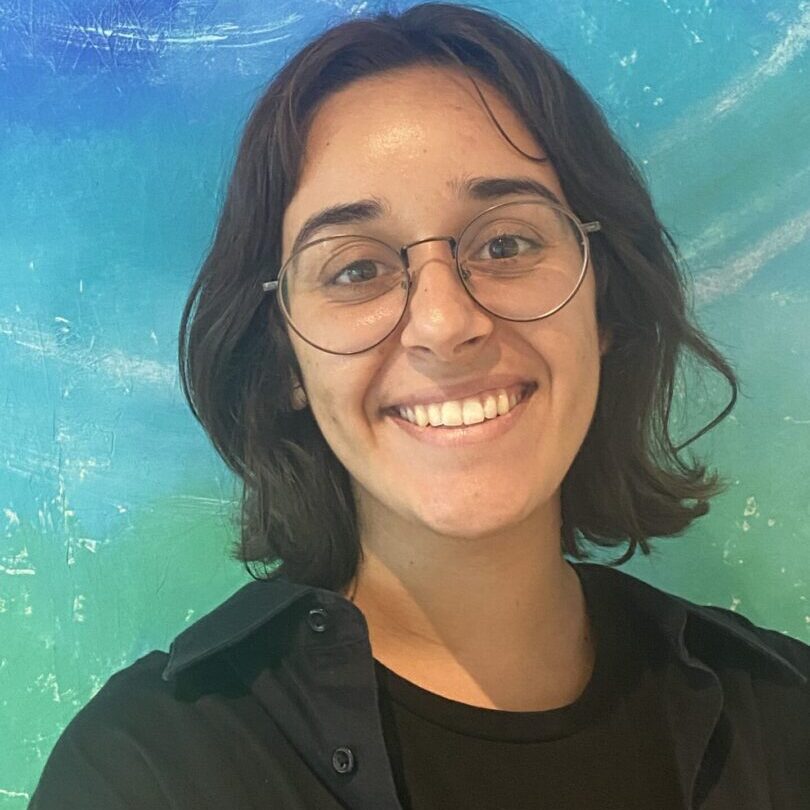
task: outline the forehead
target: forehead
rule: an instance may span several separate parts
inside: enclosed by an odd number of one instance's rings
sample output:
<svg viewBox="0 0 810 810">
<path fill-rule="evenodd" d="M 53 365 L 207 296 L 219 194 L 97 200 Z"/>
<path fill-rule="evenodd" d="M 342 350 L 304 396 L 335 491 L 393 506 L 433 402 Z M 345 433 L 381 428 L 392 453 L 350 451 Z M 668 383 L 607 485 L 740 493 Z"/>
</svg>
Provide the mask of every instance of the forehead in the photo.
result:
<svg viewBox="0 0 810 810">
<path fill-rule="evenodd" d="M 540 163 L 520 153 L 518 149 L 535 158 L 546 155 L 515 111 L 495 88 L 476 76 L 476 82 L 497 121 L 517 148 L 512 146 L 495 125 L 470 79 L 459 69 L 428 66 L 413 66 L 360 79 L 326 98 L 315 112 L 307 135 L 297 189 L 284 215 L 284 241 L 288 246 L 298 226 L 317 209 L 373 196 L 385 202 L 393 215 L 406 222 L 411 217 L 414 225 L 427 210 L 458 200 L 457 179 L 472 176 L 526 175 L 540 180 L 565 200 L 559 180 L 550 162 Z"/>
</svg>

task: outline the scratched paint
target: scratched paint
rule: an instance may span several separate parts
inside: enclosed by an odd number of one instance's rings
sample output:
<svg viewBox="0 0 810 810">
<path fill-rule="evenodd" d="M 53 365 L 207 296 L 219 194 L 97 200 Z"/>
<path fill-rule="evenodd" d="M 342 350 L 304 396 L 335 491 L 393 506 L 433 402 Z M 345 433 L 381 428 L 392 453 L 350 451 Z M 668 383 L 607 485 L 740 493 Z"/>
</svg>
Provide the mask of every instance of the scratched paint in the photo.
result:
<svg viewBox="0 0 810 810">
<path fill-rule="evenodd" d="M 301 45 L 330 22 L 383 8 L 381 2 L 302 0 L 275 11 L 265 3 L 219 4 L 211 0 L 180 3 L 44 3 L 0 6 L 0 552 L 0 718 L 0 807 L 22 808 L 61 729 L 113 673 L 153 648 L 165 649 L 174 635 L 232 593 L 247 577 L 225 554 L 233 529 L 234 482 L 187 411 L 180 394 L 175 363 L 177 325 L 186 293 L 209 240 L 240 126 L 261 84 Z M 810 500 L 810 340 L 810 193 L 810 82 L 810 3 L 783 0 L 754 4 L 667 0 L 647 3 L 565 0 L 517 3 L 486 2 L 549 45 L 593 94 L 651 184 L 661 214 L 679 244 L 693 281 L 695 313 L 736 364 L 745 388 L 730 419 L 692 447 L 733 480 L 733 486 L 684 537 L 661 540 L 652 559 L 633 560 L 625 570 L 689 598 L 738 610 L 757 622 L 810 641 L 810 549 L 807 511 Z M 728 391 L 712 376 L 700 387 L 690 373 L 677 391 L 676 438 L 703 425 L 726 404 Z"/>
</svg>

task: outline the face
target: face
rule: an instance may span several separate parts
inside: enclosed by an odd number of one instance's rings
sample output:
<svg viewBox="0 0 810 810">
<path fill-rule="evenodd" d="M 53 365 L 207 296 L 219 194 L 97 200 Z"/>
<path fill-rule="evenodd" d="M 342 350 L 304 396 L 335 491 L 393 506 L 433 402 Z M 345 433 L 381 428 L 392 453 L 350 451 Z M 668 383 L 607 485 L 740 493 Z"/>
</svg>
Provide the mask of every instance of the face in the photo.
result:
<svg viewBox="0 0 810 810">
<path fill-rule="evenodd" d="M 520 323 L 501 320 L 485 311 L 468 296 L 457 274 L 448 242 L 431 241 L 409 248 L 409 262 L 414 281 L 407 309 L 396 330 L 378 346 L 355 356 L 332 355 L 314 348 L 288 329 L 312 412 L 328 444 L 350 474 L 366 532 L 376 526 L 402 525 L 447 536 L 470 537 L 506 531 L 517 523 L 546 517 L 559 510 L 559 487 L 588 430 L 596 405 L 601 355 L 608 347 L 596 328 L 594 271 L 589 267 L 579 291 L 565 307 L 544 320 Z M 530 177 L 546 185 L 568 206 L 553 166 L 521 156 L 498 132 L 468 79 L 456 70 L 417 66 L 361 80 L 326 99 L 315 115 L 308 137 L 300 182 L 283 221 L 283 260 L 288 257 L 297 232 L 309 216 L 326 207 L 372 197 L 382 201 L 386 214 L 366 223 L 326 227 L 311 238 L 362 232 L 397 246 L 436 235 L 456 235 L 477 213 L 497 203 L 528 198 L 520 193 L 486 201 L 458 195 L 456 181 L 469 177 Z M 414 397 L 429 403 L 456 398 L 440 394 L 456 384 L 472 384 L 475 391 L 490 390 L 497 375 L 534 383 L 535 391 L 513 412 L 483 425 L 494 434 L 484 440 L 445 445 L 418 439 L 385 409 Z M 544 154 L 525 126 L 495 90 L 478 81 L 494 115 L 511 139 L 530 156 Z M 501 419 L 509 419 L 508 429 L 492 430 Z"/>
</svg>

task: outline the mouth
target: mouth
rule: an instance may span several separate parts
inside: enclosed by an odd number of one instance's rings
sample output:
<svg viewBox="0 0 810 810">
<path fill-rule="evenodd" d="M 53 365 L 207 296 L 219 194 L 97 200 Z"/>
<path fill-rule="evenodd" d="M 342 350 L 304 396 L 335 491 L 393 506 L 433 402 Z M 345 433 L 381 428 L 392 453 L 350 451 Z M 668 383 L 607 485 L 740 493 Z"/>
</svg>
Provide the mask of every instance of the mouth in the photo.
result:
<svg viewBox="0 0 810 810">
<path fill-rule="evenodd" d="M 382 413 L 421 431 L 467 431 L 492 422 L 500 422 L 510 415 L 514 410 L 531 397 L 538 387 L 536 382 L 531 381 L 505 388 L 491 389 L 476 396 L 457 400 L 419 404 L 412 406 L 400 406 L 396 405 L 383 409 Z"/>
</svg>

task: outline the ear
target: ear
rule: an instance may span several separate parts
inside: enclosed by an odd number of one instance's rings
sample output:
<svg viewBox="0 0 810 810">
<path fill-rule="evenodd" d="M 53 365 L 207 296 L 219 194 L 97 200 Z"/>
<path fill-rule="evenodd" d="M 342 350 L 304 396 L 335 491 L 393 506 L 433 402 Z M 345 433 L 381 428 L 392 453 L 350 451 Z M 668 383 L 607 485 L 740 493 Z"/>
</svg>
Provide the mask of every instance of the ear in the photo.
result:
<svg viewBox="0 0 810 810">
<path fill-rule="evenodd" d="M 293 371 L 291 374 L 291 378 L 290 382 L 291 386 L 291 390 L 290 403 L 293 410 L 300 410 L 306 407 L 308 400 L 304 389 L 297 374 Z"/>
<path fill-rule="evenodd" d="M 301 410 L 306 407 L 308 400 L 305 392 L 302 386 L 297 385 L 292 389 L 291 400 L 291 407 L 295 410 Z"/>
</svg>

